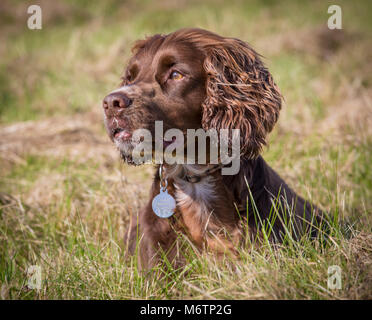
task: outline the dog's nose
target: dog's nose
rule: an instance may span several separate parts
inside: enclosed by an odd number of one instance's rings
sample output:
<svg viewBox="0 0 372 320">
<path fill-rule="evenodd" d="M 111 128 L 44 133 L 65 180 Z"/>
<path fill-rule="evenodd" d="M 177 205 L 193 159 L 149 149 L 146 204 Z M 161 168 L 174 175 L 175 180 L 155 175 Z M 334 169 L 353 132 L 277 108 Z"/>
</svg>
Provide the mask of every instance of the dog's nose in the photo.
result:
<svg viewBox="0 0 372 320">
<path fill-rule="evenodd" d="M 103 101 L 103 108 L 106 110 L 116 108 L 125 108 L 129 107 L 132 103 L 132 102 L 133 101 L 124 94 L 119 92 L 115 92 L 106 96 Z"/>
</svg>

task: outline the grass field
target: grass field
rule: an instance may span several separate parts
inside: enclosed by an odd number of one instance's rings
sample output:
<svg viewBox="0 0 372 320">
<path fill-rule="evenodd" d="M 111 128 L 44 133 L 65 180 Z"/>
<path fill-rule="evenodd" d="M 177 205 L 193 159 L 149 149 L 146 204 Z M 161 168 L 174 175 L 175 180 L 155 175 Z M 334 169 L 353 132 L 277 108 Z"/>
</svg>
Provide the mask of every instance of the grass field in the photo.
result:
<svg viewBox="0 0 372 320">
<path fill-rule="evenodd" d="M 1 0 L 0 8 L 0 298 L 5 299 L 179 299 L 372 299 L 372 1 L 366 1 L 172 1 L 19 1 Z M 130 213 L 136 213 L 146 201 L 153 171 L 151 166 L 129 167 L 121 163 L 117 153 L 104 131 L 101 113 L 101 99 L 117 85 L 134 40 L 155 33 L 166 33 L 185 26 L 201 27 L 225 35 L 244 39 L 262 54 L 286 100 L 278 124 L 269 138 L 269 147 L 264 150 L 264 158 L 297 192 L 338 218 L 326 247 L 311 242 L 293 243 L 275 250 L 267 243 L 260 248 L 241 249 L 241 259 L 232 263 L 225 261 L 216 264 L 213 256 L 191 252 L 187 271 L 168 270 L 168 282 L 144 276 L 137 271 L 135 259 L 124 260 L 125 247 L 122 240 Z M 27 30 L 27 6 L 40 3 L 43 11 L 43 30 Z M 342 6 L 343 28 L 340 32 L 326 29 L 328 16 L 327 9 L 332 3 Z M 42 290 L 32 290 L 27 287 L 27 268 L 32 265 L 40 265 L 42 274 Z M 339 265 L 342 272 L 342 288 L 337 291 L 327 288 L 328 266 Z M 342 220 L 348 220 L 351 225 L 346 231 L 341 225 Z"/>
</svg>

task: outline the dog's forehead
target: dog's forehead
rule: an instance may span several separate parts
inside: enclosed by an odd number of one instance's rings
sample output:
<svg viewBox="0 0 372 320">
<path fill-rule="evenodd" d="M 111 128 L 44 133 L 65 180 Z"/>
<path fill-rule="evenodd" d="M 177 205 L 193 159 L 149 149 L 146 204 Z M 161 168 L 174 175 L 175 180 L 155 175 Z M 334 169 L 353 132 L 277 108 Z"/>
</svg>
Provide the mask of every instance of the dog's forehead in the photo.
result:
<svg viewBox="0 0 372 320">
<path fill-rule="evenodd" d="M 167 42 L 159 46 L 152 48 L 147 48 L 139 49 L 130 60 L 127 67 L 129 68 L 134 65 L 136 65 L 141 69 L 145 69 L 149 70 L 152 68 L 156 69 L 159 64 L 163 62 L 167 63 L 172 59 L 177 62 L 181 62 L 193 64 L 200 64 L 203 59 L 203 54 L 194 48 L 193 48 L 191 44 L 186 42 L 179 42 L 173 41 L 171 42 Z"/>
</svg>

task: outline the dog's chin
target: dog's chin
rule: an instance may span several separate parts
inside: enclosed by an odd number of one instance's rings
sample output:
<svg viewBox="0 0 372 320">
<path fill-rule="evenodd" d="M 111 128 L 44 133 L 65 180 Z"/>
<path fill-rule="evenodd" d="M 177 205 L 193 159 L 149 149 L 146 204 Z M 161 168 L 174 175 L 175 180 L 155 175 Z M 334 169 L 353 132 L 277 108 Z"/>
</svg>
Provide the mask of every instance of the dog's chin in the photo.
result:
<svg viewBox="0 0 372 320">
<path fill-rule="evenodd" d="M 114 141 L 119 151 L 120 155 L 122 159 L 126 164 L 136 166 L 148 163 L 151 163 L 152 154 L 147 156 L 146 158 L 151 160 L 147 160 L 147 161 L 143 159 L 143 154 L 141 154 L 141 157 L 133 157 L 135 147 L 131 141 L 127 141 L 117 140 L 115 139 Z"/>
<path fill-rule="evenodd" d="M 144 149 L 141 148 L 140 154 L 138 154 L 139 150 L 135 150 L 137 146 L 132 141 L 120 139 L 114 139 L 115 144 L 119 150 L 120 156 L 124 162 L 130 165 L 137 166 L 139 165 L 152 163 L 155 158 L 155 145 L 152 143 Z M 163 141 L 163 150 L 159 151 L 162 152 L 162 157 L 166 156 L 173 157 L 172 153 L 167 152 L 166 149 L 172 142 Z M 183 153 L 180 159 L 182 164 L 184 160 Z M 145 150 L 147 150 L 145 154 Z M 141 146 L 144 147 L 144 145 Z"/>
<path fill-rule="evenodd" d="M 137 163 L 133 160 L 132 155 L 128 154 L 123 153 L 125 152 L 120 151 L 120 156 L 123 161 L 127 164 L 132 166 L 136 166 L 141 165 L 141 163 Z"/>
<path fill-rule="evenodd" d="M 132 154 L 134 148 L 133 147 L 130 141 L 123 141 L 118 139 L 114 139 L 114 142 L 120 154 L 120 156 L 126 164 L 136 165 L 133 159 Z"/>
</svg>

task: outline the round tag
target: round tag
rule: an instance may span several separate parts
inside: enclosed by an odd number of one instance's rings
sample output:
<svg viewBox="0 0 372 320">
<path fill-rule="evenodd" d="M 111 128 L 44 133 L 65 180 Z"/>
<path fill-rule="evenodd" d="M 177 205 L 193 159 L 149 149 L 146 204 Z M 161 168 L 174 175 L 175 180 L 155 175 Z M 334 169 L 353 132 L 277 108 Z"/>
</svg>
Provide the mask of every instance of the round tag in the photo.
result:
<svg viewBox="0 0 372 320">
<path fill-rule="evenodd" d="M 176 202 L 174 198 L 170 195 L 168 194 L 167 190 L 163 191 L 164 190 L 160 189 L 160 193 L 156 196 L 154 198 L 152 202 L 152 208 L 155 214 L 160 217 L 163 218 L 167 218 L 173 215 L 176 207 Z"/>
</svg>

